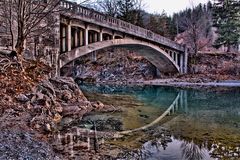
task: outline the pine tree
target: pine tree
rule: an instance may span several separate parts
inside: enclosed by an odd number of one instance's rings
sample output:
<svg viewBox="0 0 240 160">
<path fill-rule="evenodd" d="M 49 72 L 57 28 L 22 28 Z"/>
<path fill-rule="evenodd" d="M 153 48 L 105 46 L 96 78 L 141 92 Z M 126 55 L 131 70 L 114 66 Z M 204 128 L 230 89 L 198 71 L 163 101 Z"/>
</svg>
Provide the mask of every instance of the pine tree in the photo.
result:
<svg viewBox="0 0 240 160">
<path fill-rule="evenodd" d="M 227 52 L 229 52 L 232 46 L 237 46 L 239 42 L 240 38 L 240 1 L 238 0 L 216 0 L 213 6 L 213 12 L 214 26 L 218 28 L 217 32 L 219 35 L 218 39 L 215 42 L 215 47 L 219 47 L 223 45 L 227 47 Z"/>
<path fill-rule="evenodd" d="M 149 21 L 146 26 L 146 28 L 154 32 L 155 33 L 160 34 L 161 33 L 160 30 L 160 26 L 159 22 L 158 22 L 156 17 L 159 15 L 150 15 L 149 20 Z"/>
<path fill-rule="evenodd" d="M 119 13 L 119 18 L 123 20 L 128 22 L 133 23 L 134 19 L 134 17 L 133 12 L 135 8 L 134 9 L 134 5 L 135 5 L 133 0 L 120 0 L 118 1 Z"/>
</svg>

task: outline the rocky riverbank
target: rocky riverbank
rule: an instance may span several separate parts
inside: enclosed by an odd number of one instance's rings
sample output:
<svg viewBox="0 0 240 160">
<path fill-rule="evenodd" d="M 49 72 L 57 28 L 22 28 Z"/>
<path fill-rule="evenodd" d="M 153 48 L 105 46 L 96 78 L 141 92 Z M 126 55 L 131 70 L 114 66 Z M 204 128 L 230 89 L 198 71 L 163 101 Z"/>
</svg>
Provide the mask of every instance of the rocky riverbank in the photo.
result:
<svg viewBox="0 0 240 160">
<path fill-rule="evenodd" d="M 95 111 L 104 112 L 121 110 L 114 106 L 107 106 L 100 102 L 92 102 L 88 101 L 72 78 L 63 77 L 47 78 L 52 69 L 40 61 L 25 61 L 24 63 L 25 71 L 22 71 L 16 61 L 5 56 L 1 56 L 0 71 L 0 86 L 1 90 L 0 95 L 1 96 L 0 103 L 0 142 L 0 159 L 58 159 L 65 159 L 61 152 L 56 152 L 53 147 L 51 141 L 54 141 L 54 136 L 65 127 L 69 126 L 76 121 L 80 121 L 85 114 Z"/>
<path fill-rule="evenodd" d="M 3 150 L 1 149 L 0 153 L 7 159 L 15 158 L 22 159 L 29 157 L 36 157 L 44 159 L 55 159 L 49 155 L 53 155 L 56 156 L 48 142 L 52 135 L 53 135 L 60 129 L 59 127 L 64 118 L 70 118 L 65 126 L 69 124 L 76 119 L 80 119 L 87 113 L 94 109 L 89 101 L 87 100 L 78 87 L 71 78 L 58 77 L 47 80 L 44 80 L 34 87 L 33 86 L 32 91 L 20 93 L 12 97 L 4 95 L 1 104 L 1 108 L 2 110 L 0 118 L 1 123 L 0 127 L 2 135 L 0 137 L 9 132 L 8 140 L 3 141 L 6 143 L 1 143 Z M 26 148 L 23 150 L 15 152 L 14 148 Z M 10 146 L 9 154 L 3 149 Z M 40 150 L 44 153 L 41 157 L 38 150 Z M 21 154 L 23 153 L 27 153 L 29 154 Z"/>
</svg>

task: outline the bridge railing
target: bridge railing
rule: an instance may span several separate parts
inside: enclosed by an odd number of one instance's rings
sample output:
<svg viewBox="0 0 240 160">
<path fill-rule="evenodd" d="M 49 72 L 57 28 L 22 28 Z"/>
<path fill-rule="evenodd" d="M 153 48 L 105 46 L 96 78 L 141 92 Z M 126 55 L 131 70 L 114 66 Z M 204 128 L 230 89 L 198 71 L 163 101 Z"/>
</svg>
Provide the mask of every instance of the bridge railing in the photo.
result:
<svg viewBox="0 0 240 160">
<path fill-rule="evenodd" d="M 136 36 L 153 41 L 171 48 L 173 48 L 180 51 L 184 51 L 184 47 L 181 45 L 171 40 L 153 32 L 149 30 L 143 28 L 124 21 L 116 18 L 111 17 L 99 12 L 95 11 L 95 10 L 84 7 L 76 3 L 67 1 L 65 0 L 61 0 L 60 5 L 62 7 L 68 11 L 74 12 L 73 13 L 86 18 L 92 19 L 97 22 L 103 23 L 104 24 L 108 24 L 109 27 L 115 27 L 122 30 L 127 33 L 129 34 L 133 34 Z"/>
</svg>

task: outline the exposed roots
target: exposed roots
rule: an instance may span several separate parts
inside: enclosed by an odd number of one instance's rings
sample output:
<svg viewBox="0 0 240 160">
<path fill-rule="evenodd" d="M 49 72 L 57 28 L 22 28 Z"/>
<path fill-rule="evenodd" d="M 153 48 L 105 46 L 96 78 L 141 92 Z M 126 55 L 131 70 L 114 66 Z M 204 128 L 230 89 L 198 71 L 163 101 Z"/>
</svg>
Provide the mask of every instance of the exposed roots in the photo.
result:
<svg viewBox="0 0 240 160">
<path fill-rule="evenodd" d="M 15 61 L 13 61 L 7 58 L 4 58 L 0 60 L 0 70 L 1 72 L 5 72 L 8 68 L 14 65 L 16 66 L 19 64 Z"/>
</svg>

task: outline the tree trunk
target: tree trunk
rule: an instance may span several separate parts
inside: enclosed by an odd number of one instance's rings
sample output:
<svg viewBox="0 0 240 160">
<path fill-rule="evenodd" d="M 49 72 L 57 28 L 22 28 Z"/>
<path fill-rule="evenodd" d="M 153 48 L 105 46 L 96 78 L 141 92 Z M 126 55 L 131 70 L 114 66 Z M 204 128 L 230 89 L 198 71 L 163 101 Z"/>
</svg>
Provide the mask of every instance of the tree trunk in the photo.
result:
<svg viewBox="0 0 240 160">
<path fill-rule="evenodd" d="M 231 49 L 231 45 L 229 44 L 227 44 L 227 52 L 229 53 Z"/>
<path fill-rule="evenodd" d="M 23 48 L 24 42 L 23 44 L 24 40 L 22 38 L 18 38 L 17 43 L 15 47 L 17 55 L 17 59 L 21 69 L 23 70 L 21 71 L 24 71 L 23 62 L 23 57 L 22 52 L 23 54 L 24 46 Z"/>
</svg>

